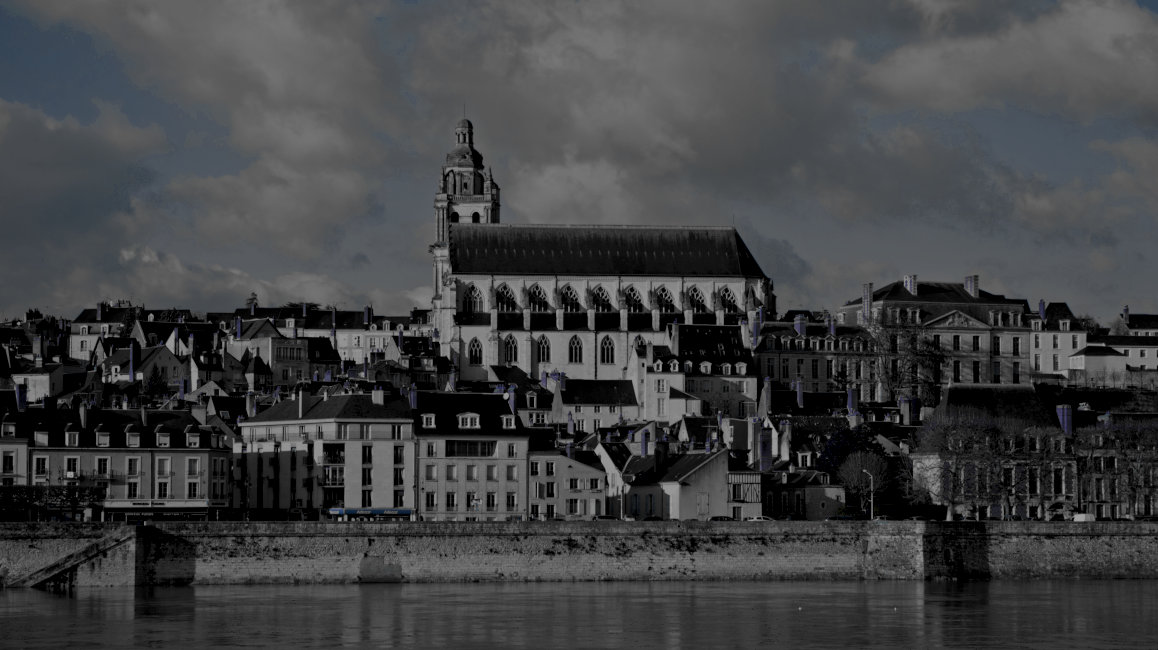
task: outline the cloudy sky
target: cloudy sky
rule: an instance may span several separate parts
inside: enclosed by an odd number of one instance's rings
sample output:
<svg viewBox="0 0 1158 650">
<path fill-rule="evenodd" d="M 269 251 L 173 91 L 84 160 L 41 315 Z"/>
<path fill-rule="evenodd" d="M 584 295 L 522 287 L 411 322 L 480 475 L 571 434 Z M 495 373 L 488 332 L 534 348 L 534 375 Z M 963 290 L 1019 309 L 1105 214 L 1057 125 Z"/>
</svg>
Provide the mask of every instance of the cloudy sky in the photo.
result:
<svg viewBox="0 0 1158 650">
<path fill-rule="evenodd" d="M 912 272 L 927 280 L 955 281 L 979 273 L 983 288 L 1030 300 L 1067 300 L 1075 311 L 1108 320 L 1126 303 L 1137 313 L 1158 307 L 1158 40 L 1158 2 L 903 0 L 871 2 L 391 2 L 201 2 L 0 0 L 0 316 L 12 317 L 33 306 L 68 317 L 101 298 L 201 310 L 239 307 L 253 290 L 265 305 L 301 300 L 395 313 L 428 303 L 433 210 L 438 171 L 464 110 L 475 124 L 476 144 L 502 188 L 506 222 L 736 225 L 775 284 L 781 308 L 832 308 L 859 295 L 862 282 L 886 283 Z"/>
</svg>

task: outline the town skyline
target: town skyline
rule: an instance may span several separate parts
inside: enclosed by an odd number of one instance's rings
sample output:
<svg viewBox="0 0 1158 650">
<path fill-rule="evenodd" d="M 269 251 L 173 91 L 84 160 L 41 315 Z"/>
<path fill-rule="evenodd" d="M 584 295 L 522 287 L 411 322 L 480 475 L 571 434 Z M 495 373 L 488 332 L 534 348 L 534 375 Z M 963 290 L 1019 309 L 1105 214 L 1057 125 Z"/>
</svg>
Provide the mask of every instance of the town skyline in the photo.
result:
<svg viewBox="0 0 1158 650">
<path fill-rule="evenodd" d="M 476 124 L 478 148 L 503 191 L 504 223 L 735 225 L 774 284 L 780 309 L 837 310 L 868 282 L 880 287 L 914 273 L 925 281 L 956 282 L 977 273 L 985 290 L 1029 301 L 1063 301 L 1107 324 L 1127 303 L 1136 312 L 1158 312 L 1158 297 L 1145 280 L 1156 270 L 1146 251 L 1158 201 L 1147 182 L 1158 162 L 1153 126 L 1158 100 L 1145 89 L 1158 58 L 1144 46 L 1158 30 L 1152 2 L 1007 4 L 994 9 L 926 2 L 831 8 L 771 7 L 483 5 L 335 7 L 288 4 L 229 6 L 83 5 L 0 2 L 0 143 L 8 288 L 0 300 L 0 315 L 14 318 L 30 306 L 67 318 L 105 298 L 207 311 L 241 305 L 253 291 L 264 306 L 304 301 L 392 313 L 428 307 L 432 290 L 427 247 L 433 240 L 437 169 L 463 112 Z"/>
</svg>

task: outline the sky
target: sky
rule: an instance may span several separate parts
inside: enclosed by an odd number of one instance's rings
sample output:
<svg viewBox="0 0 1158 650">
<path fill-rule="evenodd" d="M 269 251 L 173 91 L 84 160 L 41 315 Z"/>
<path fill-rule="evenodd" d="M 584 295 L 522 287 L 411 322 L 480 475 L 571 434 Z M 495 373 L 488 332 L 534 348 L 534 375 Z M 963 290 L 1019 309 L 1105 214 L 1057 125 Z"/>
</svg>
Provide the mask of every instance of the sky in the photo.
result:
<svg viewBox="0 0 1158 650">
<path fill-rule="evenodd" d="M 70 318 L 102 299 L 206 311 L 241 307 L 252 291 L 264 306 L 300 300 L 388 314 L 429 306 L 434 193 L 456 123 L 465 114 L 475 125 L 475 143 L 502 190 L 504 223 L 735 225 L 774 284 L 780 309 L 832 309 L 859 296 L 863 282 L 880 286 L 914 273 L 922 280 L 959 282 L 976 273 L 983 289 L 1031 301 L 1062 301 L 1107 323 L 1128 303 L 1133 314 L 1158 310 L 1158 70 L 1158 3 L 1129 1 L 927 0 L 772 2 L 712 0 L 430 2 L 0 0 L 0 317 L 18 317 L 29 307 Z"/>
</svg>

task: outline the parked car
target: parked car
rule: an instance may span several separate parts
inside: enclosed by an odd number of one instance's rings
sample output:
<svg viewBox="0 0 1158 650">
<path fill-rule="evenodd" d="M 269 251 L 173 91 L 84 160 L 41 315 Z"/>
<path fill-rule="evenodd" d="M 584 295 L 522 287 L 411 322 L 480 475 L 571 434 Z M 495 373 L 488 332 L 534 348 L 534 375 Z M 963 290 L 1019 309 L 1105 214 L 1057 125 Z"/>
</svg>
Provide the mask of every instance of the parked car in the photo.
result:
<svg viewBox="0 0 1158 650">
<path fill-rule="evenodd" d="M 606 520 L 615 521 L 619 519 L 618 517 L 607 515 L 597 515 L 592 518 L 593 521 L 601 521 Z"/>
<path fill-rule="evenodd" d="M 729 521 L 735 521 L 735 519 L 729 516 L 724 516 L 720 515 L 718 516 L 714 516 L 710 517 L 708 521 L 716 522 Z"/>
<path fill-rule="evenodd" d="M 775 521 L 770 517 L 762 515 L 759 515 L 746 518 L 745 521 L 754 522 L 758 522 Z"/>
</svg>

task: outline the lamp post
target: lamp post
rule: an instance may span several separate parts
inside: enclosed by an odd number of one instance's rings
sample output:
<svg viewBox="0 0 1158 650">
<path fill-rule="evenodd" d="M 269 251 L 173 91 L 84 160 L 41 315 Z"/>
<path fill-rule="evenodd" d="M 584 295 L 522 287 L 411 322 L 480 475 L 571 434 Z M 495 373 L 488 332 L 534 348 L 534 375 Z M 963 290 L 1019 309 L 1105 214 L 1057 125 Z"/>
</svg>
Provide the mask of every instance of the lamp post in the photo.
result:
<svg viewBox="0 0 1158 650">
<path fill-rule="evenodd" d="M 874 476 L 867 470 L 862 468 L 862 473 L 866 474 L 869 478 L 870 482 L 870 521 L 875 519 L 875 511 L 874 480 Z"/>
</svg>

